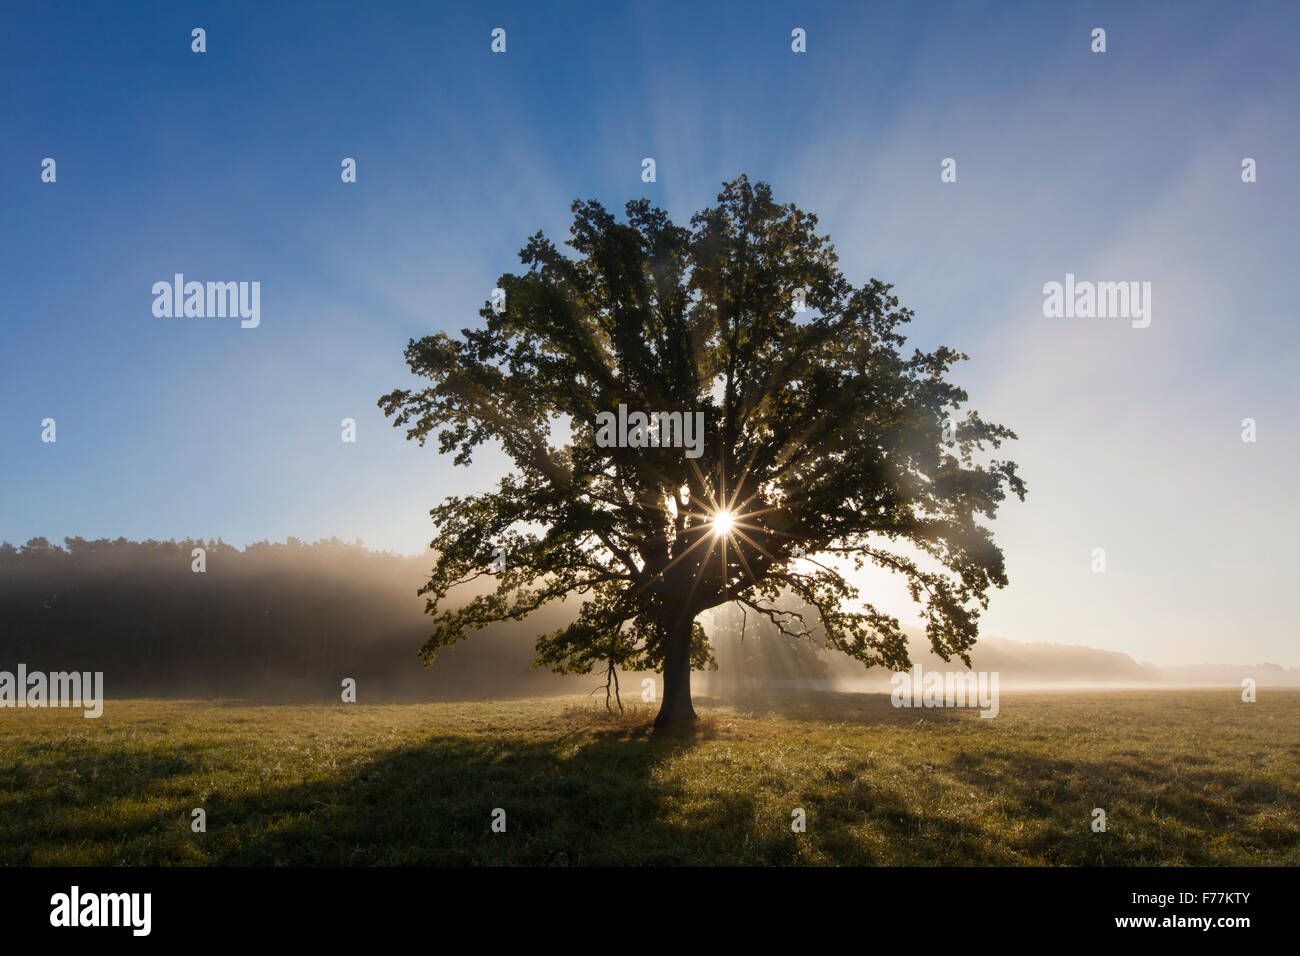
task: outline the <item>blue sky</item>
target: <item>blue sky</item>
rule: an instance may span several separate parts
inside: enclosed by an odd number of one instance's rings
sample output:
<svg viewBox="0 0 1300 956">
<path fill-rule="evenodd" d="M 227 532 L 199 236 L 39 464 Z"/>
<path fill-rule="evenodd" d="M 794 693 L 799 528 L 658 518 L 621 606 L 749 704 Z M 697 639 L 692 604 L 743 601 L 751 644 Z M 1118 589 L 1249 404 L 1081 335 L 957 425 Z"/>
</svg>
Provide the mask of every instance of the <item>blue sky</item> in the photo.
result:
<svg viewBox="0 0 1300 956">
<path fill-rule="evenodd" d="M 1031 487 L 1027 504 L 1011 504 L 997 522 L 1013 585 L 994 597 L 985 632 L 1006 638 L 1090 644 L 1158 662 L 1300 663 L 1294 620 L 1297 444 L 1296 185 L 1300 9 L 1292 4 L 636 4 L 272 4 L 32 5 L 0 11 L 0 199 L 6 308 L 0 324 L 0 538 L 220 536 L 231 542 L 335 535 L 409 553 L 429 543 L 428 509 L 443 495 L 486 485 L 503 465 L 492 455 L 465 471 L 403 440 L 375 408 L 378 395 L 409 381 L 400 354 L 409 337 L 477 323 L 476 310 L 534 230 L 563 240 L 573 198 L 597 198 L 612 208 L 645 194 L 683 221 L 742 170 L 820 217 L 851 280 L 889 280 L 915 313 L 915 345 L 951 344 L 972 356 L 957 374 L 977 409 L 1021 433 L 1014 453 Z M 1064 276 L 1153 282 L 1153 324 L 1043 318 L 1041 287 Z M 262 323 L 153 317 L 151 285 L 179 271 L 191 279 L 261 281 Z M 357 419 L 358 443 L 339 442 L 341 418 Z M 357 159 L 358 183 L 340 182 L 341 158 Z M 507 53 L 489 52 L 492 28 L 507 29 Z M 942 158 L 957 159 L 957 183 L 939 182 Z M 790 52 L 791 28 L 807 30 L 807 54 Z M 1240 182 L 1244 156 L 1257 159 L 1259 182 Z M 1089 51 L 1092 28 L 1107 29 L 1107 53 Z M 207 53 L 190 52 L 191 28 L 207 30 Z M 57 444 L 39 441 L 44 417 L 57 419 Z M 1243 417 L 1258 421 L 1257 443 L 1239 440 Z M 57 183 L 40 182 L 40 161 L 57 160 Z M 656 158 L 658 182 L 640 181 L 644 156 Z M 1107 549 L 1107 572 L 1091 573 L 1094 547 Z"/>
</svg>

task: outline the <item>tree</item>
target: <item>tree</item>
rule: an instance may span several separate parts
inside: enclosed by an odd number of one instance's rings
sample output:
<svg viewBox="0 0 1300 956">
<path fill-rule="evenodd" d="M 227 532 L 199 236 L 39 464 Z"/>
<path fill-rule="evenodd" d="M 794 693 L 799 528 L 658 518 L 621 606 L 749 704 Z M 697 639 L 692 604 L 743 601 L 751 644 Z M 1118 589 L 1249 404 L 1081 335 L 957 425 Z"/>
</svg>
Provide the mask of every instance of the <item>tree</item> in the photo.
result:
<svg viewBox="0 0 1300 956">
<path fill-rule="evenodd" d="M 769 185 L 738 178 L 684 228 L 643 199 L 629 202 L 622 223 L 595 201 L 574 202 L 569 256 L 537 232 L 519 254 L 526 271 L 500 277 L 506 305 L 484 305 L 481 327 L 411 340 L 404 355 L 412 372 L 433 383 L 417 390 L 399 388 L 379 399 L 380 408 L 421 445 L 434 434 L 440 452 L 464 466 L 483 443 L 498 443 L 516 468 L 492 492 L 450 498 L 434 508 L 436 564 L 424 589 L 435 629 L 421 652 L 425 660 L 493 621 L 522 618 L 545 603 L 575 595 L 583 600 L 574 623 L 537 639 L 538 663 L 562 672 L 654 668 L 664 675 L 656 730 L 693 724 L 690 672 L 712 662 L 697 614 L 732 601 L 769 619 L 787 634 L 824 640 L 870 666 L 911 667 L 899 620 L 863 601 L 851 573 L 871 563 L 905 576 L 936 654 L 967 663 L 989 588 L 1007 584 L 1003 555 L 985 524 L 1009 491 L 1024 499 L 1025 487 L 1012 461 L 976 461 L 976 454 L 1016 435 L 971 411 L 955 420 L 968 395 L 944 377 L 964 355 L 944 347 L 903 357 L 899 327 L 913 317 L 878 279 L 855 288 L 841 275 L 830 241 L 816 234 L 817 217 L 773 201 Z M 706 433 L 697 458 L 667 415 L 635 420 L 621 443 L 609 443 L 608 420 L 622 404 L 632 412 L 702 414 Z M 497 572 L 496 587 L 460 603 L 448 599 L 454 588 Z M 780 609 L 782 596 L 794 595 L 817 614 Z"/>
</svg>

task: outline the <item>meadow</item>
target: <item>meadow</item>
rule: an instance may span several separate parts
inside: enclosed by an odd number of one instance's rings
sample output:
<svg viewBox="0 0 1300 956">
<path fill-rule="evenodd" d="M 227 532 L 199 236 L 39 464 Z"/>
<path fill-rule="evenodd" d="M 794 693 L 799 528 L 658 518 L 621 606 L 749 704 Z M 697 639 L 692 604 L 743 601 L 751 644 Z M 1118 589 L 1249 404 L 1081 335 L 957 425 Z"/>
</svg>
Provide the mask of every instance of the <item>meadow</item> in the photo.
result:
<svg viewBox="0 0 1300 956">
<path fill-rule="evenodd" d="M 636 703 L 623 715 L 608 715 L 601 701 L 581 696 L 464 703 L 307 706 L 224 701 L 109 700 L 103 718 L 87 721 L 78 710 L 0 710 L 0 865 L 931 865 L 1300 864 L 1300 691 L 1262 689 L 1257 703 L 1246 704 L 1230 689 L 1003 693 L 999 717 L 982 720 L 974 710 L 895 710 L 886 694 L 784 695 L 737 702 L 697 701 L 702 725 L 690 739 L 655 739 L 649 731 L 655 705 Z M 1105 809 L 1107 832 L 1093 832 L 1093 808 Z M 506 832 L 492 832 L 493 809 L 505 810 Z M 190 828 L 195 807 L 206 813 L 206 833 Z M 796 807 L 806 814 L 806 832 L 790 828 Z"/>
</svg>

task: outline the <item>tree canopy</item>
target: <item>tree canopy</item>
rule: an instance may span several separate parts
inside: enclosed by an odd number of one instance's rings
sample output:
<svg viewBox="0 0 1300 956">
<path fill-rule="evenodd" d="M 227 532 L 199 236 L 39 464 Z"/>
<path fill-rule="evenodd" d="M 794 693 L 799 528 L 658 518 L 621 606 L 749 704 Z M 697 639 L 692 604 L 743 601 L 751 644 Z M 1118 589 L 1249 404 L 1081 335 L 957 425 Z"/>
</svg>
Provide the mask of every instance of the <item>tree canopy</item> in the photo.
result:
<svg viewBox="0 0 1300 956">
<path fill-rule="evenodd" d="M 964 408 L 968 395 L 946 377 L 963 355 L 946 347 L 904 355 L 901 327 L 914 317 L 879 279 L 850 284 L 815 216 L 774 200 L 769 186 L 740 177 L 724 186 L 714 205 L 680 226 L 644 198 L 627 203 L 624 222 L 593 201 L 575 201 L 568 254 L 538 232 L 519 253 L 524 269 L 499 278 L 505 305 L 485 303 L 478 326 L 410 341 L 405 360 L 426 386 L 392 390 L 378 404 L 408 436 L 465 465 L 485 442 L 500 445 L 515 467 L 492 491 L 448 498 L 434 508 L 436 564 L 424 589 L 435 629 L 422 650 L 425 659 L 493 621 L 522 618 L 549 602 L 575 595 L 584 602 L 574 623 L 537 639 L 538 663 L 562 671 L 658 669 L 665 675 L 658 727 L 691 723 L 690 670 L 710 664 L 708 645 L 696 616 L 730 601 L 769 619 L 785 633 L 826 642 L 870 666 L 910 667 L 901 623 L 862 594 L 852 575 L 869 563 L 904 576 L 936 653 L 966 662 L 990 588 L 1007 584 L 1003 557 L 987 524 L 1008 493 L 1026 494 L 1013 462 L 982 454 L 1016 435 Z M 621 442 L 602 440 L 600 427 L 621 406 L 647 413 L 703 414 L 704 438 L 697 458 L 638 423 Z M 447 601 L 453 587 L 495 572 L 496 588 L 461 605 Z"/>
</svg>

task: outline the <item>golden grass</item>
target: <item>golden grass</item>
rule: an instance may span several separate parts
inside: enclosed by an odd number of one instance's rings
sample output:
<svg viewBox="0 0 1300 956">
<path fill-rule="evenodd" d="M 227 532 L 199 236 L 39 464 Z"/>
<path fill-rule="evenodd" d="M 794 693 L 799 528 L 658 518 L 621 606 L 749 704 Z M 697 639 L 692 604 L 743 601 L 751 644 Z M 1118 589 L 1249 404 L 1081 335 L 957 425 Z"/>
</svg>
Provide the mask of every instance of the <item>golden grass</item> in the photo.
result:
<svg viewBox="0 0 1300 956">
<path fill-rule="evenodd" d="M 652 733 L 653 705 L 633 703 L 621 715 L 583 697 L 408 705 L 265 706 L 235 702 L 109 701 L 99 721 L 68 710 L 0 710 L 0 864 L 571 864 L 1297 864 L 1300 860 L 1300 692 L 1263 689 L 1256 704 L 1243 704 L 1234 691 L 1134 691 L 1002 694 L 1001 715 L 988 721 L 967 710 L 895 710 L 885 694 L 778 697 L 741 704 L 697 703 L 702 725 L 687 739 L 657 740 Z M 1094 833 L 1090 826 L 1096 806 L 1107 811 L 1108 832 Z M 206 810 L 207 832 L 191 831 L 191 810 Z M 494 834 L 490 814 L 504 808 L 508 830 Z M 795 807 L 806 811 L 807 832 L 790 830 Z"/>
</svg>

